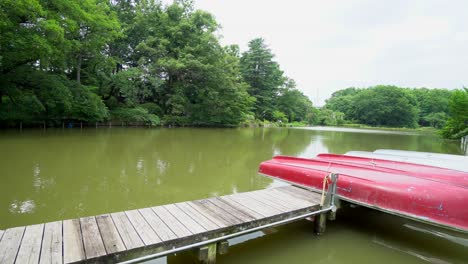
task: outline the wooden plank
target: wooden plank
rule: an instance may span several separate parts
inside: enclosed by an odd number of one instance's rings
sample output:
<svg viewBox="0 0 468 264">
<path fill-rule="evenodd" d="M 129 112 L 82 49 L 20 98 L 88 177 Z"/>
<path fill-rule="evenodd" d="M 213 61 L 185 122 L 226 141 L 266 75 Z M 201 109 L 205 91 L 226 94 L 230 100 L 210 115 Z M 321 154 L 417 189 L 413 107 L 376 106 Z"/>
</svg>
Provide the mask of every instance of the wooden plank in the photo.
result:
<svg viewBox="0 0 468 264">
<path fill-rule="evenodd" d="M 309 207 L 314 206 L 317 204 L 312 202 L 297 198 L 291 194 L 289 194 L 279 191 L 275 189 L 267 189 L 265 193 L 269 195 L 271 195 L 279 199 L 289 203 L 293 203 L 300 207 Z"/>
<path fill-rule="evenodd" d="M 288 193 L 298 198 L 298 199 L 302 199 L 306 201 L 308 201 L 312 203 L 320 203 L 321 196 L 322 195 L 317 193 L 293 186 L 286 186 L 284 187 L 280 187 L 275 189 L 279 191 Z"/>
<path fill-rule="evenodd" d="M 108 214 L 96 216 L 96 220 L 101 233 L 101 237 L 102 237 L 105 248 L 108 254 L 124 251 L 126 250 L 124 243 L 110 215 Z"/>
<path fill-rule="evenodd" d="M 143 208 L 145 209 L 140 209 L 139 211 L 145 219 L 162 240 L 163 241 L 167 241 L 172 240 L 177 238 L 177 235 L 159 218 L 154 212 L 151 208 Z"/>
<path fill-rule="evenodd" d="M 237 195 L 229 195 L 222 198 L 230 199 L 236 202 L 244 205 L 247 206 L 251 209 L 256 211 L 267 217 L 280 214 L 283 212 L 275 208 L 264 204 L 244 194 L 239 194 Z"/>
<path fill-rule="evenodd" d="M 61 264 L 63 260 L 62 253 L 62 221 L 57 221 L 55 222 L 51 222 L 45 224 L 43 239 L 42 244 L 40 259 L 39 263 L 43 264 L 47 263 L 48 264 Z"/>
<path fill-rule="evenodd" d="M 162 206 L 168 211 L 176 218 L 193 234 L 197 234 L 201 233 L 206 232 L 206 229 L 204 228 L 178 207 L 177 206 L 173 204 L 169 204 L 169 205 Z"/>
<path fill-rule="evenodd" d="M 288 188 L 285 187 L 290 187 L 292 186 L 288 186 L 284 187 L 276 188 L 277 191 L 282 192 L 295 197 L 298 199 L 300 199 L 311 202 L 315 201 L 315 195 L 311 195 L 307 196 L 297 190 L 299 188 L 294 187 L 294 189 Z M 311 192 L 310 192 L 311 194 L 313 193 Z"/>
<path fill-rule="evenodd" d="M 296 198 L 296 199 L 303 200 L 307 202 L 314 203 L 314 204 L 320 202 L 321 194 L 307 190 L 294 186 L 283 186 L 285 187 L 274 188 L 273 190 L 287 194 L 292 196 Z"/>
<path fill-rule="evenodd" d="M 166 209 L 162 206 L 157 206 L 159 207 L 152 207 L 152 209 L 164 222 L 179 238 L 189 236 L 193 234 L 181 223 Z"/>
<path fill-rule="evenodd" d="M 285 212 L 289 212 L 291 208 L 287 208 L 281 205 L 280 205 L 273 201 L 273 202 L 268 199 L 263 198 L 262 196 L 257 193 L 245 193 L 245 195 L 249 196 L 254 199 L 255 199 L 260 202 L 279 210 L 284 213 Z"/>
<path fill-rule="evenodd" d="M 86 257 L 87 259 L 91 259 L 106 255 L 107 254 L 104 245 L 95 217 L 86 217 L 80 218 L 80 221 L 82 234 Z"/>
<path fill-rule="evenodd" d="M 175 204 L 175 205 L 187 214 L 198 223 L 206 230 L 209 231 L 214 230 L 220 228 L 217 224 L 209 219 L 209 218 L 198 211 L 185 202 L 181 203 L 179 203 Z"/>
<path fill-rule="evenodd" d="M 39 258 L 41 249 L 42 240 L 44 228 L 44 224 L 39 224 L 35 225 L 26 226 L 21 245 L 18 254 L 16 258 L 16 263 L 24 263 L 35 264 L 39 262 Z"/>
<path fill-rule="evenodd" d="M 268 199 L 273 202 L 275 202 L 280 205 L 281 205 L 290 210 L 294 210 L 306 208 L 311 207 L 312 205 L 303 201 L 302 203 L 296 201 L 286 196 L 282 196 L 274 193 L 268 192 L 262 192 L 260 195 L 266 199 Z"/>
<path fill-rule="evenodd" d="M 146 245 L 150 245 L 155 244 L 161 242 L 161 240 L 157 234 L 156 233 L 139 212 L 138 210 L 131 210 L 125 212 L 130 221 L 133 225 L 138 234 L 145 244 Z"/>
<path fill-rule="evenodd" d="M 232 206 L 233 207 L 238 208 L 238 209 L 243 211 L 256 218 L 256 219 L 260 219 L 265 218 L 265 215 L 261 214 L 261 213 L 256 211 L 244 204 L 239 203 L 233 200 L 228 197 L 220 197 L 221 200 L 226 203 Z"/>
<path fill-rule="evenodd" d="M 269 204 L 275 204 L 273 205 L 277 207 L 275 208 L 281 208 L 287 211 L 287 212 L 295 210 L 300 209 L 299 207 L 294 204 L 288 203 L 281 200 L 276 197 L 268 195 L 263 190 L 261 191 L 256 191 L 248 194 L 255 197 L 255 199 L 263 199 L 262 202 L 269 202 Z"/>
<path fill-rule="evenodd" d="M 63 233 L 64 259 L 64 263 L 70 263 L 85 260 L 85 256 L 83 243 L 82 239 L 80 223 L 79 219 L 73 219 L 69 220 L 63 220 Z"/>
<path fill-rule="evenodd" d="M 192 201 L 187 202 L 187 204 L 192 208 L 209 219 L 209 220 L 217 225 L 222 228 L 230 225 L 229 222 L 226 221 L 213 213 L 213 212 L 202 206 L 198 205 Z"/>
<path fill-rule="evenodd" d="M 242 211 L 240 207 L 235 207 L 231 205 L 226 203 L 218 198 L 219 197 L 215 197 L 208 200 L 225 211 L 230 213 L 232 215 L 239 219 L 243 222 L 245 223 L 250 222 L 256 219 L 255 217 L 250 215 L 244 211 Z"/>
<path fill-rule="evenodd" d="M 143 247 L 144 245 L 143 241 L 141 239 L 129 220 L 127 216 L 124 212 L 120 212 L 116 213 L 112 213 L 111 216 L 116 227 L 127 249 L 128 250 L 136 248 Z"/>
<path fill-rule="evenodd" d="M 193 201 L 191 204 L 197 206 L 197 209 L 204 210 L 204 212 L 208 213 L 220 219 L 229 226 L 234 225 L 236 225 L 242 223 L 242 220 L 239 219 L 215 205 L 208 200 L 204 200 Z"/>
<path fill-rule="evenodd" d="M 25 229 L 25 227 L 18 227 L 14 228 L 6 229 L 0 242 L 0 263 L 5 264 L 14 263 L 16 257 L 20 246 Z"/>
</svg>

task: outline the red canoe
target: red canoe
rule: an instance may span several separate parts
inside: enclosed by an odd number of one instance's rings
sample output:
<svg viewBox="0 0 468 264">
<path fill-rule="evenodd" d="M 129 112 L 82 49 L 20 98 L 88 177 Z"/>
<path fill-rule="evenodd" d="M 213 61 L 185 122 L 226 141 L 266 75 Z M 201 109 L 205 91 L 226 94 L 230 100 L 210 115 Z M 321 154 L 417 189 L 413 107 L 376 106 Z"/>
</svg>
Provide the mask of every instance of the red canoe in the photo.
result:
<svg viewBox="0 0 468 264">
<path fill-rule="evenodd" d="M 298 185 L 321 191 L 324 177 L 330 173 L 336 173 L 340 174 L 337 186 L 337 192 L 340 199 L 424 222 L 446 227 L 468 233 L 468 173 L 435 167 L 399 162 L 362 158 L 342 155 L 322 154 L 314 159 L 308 159 L 280 156 L 275 157 L 271 160 L 261 163 L 259 173 Z"/>
</svg>

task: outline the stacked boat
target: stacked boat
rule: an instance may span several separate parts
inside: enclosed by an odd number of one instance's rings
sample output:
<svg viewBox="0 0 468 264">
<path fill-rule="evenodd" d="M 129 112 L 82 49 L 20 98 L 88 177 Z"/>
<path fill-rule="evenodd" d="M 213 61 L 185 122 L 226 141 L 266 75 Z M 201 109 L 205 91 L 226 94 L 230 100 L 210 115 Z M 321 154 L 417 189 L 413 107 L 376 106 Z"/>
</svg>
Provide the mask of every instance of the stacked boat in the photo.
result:
<svg viewBox="0 0 468 264">
<path fill-rule="evenodd" d="M 283 156 L 277 156 L 260 164 L 259 173 L 319 192 L 321 193 L 324 179 L 331 173 L 339 174 L 339 179 L 337 183 L 337 192 L 339 199 L 420 221 L 468 233 L 468 157 L 464 156 L 424 152 L 393 150 L 377 150 L 373 152 L 362 152 L 352 151 L 343 155 L 331 154 L 320 154 L 311 159 Z"/>
</svg>

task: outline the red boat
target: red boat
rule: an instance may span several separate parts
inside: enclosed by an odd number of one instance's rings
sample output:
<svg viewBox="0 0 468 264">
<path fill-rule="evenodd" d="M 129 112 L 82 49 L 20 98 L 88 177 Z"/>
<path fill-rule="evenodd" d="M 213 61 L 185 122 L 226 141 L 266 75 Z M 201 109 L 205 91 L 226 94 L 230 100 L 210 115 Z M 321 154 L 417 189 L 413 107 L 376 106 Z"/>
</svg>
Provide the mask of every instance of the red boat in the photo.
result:
<svg viewBox="0 0 468 264">
<path fill-rule="evenodd" d="M 339 179 L 337 183 L 337 192 L 339 199 L 428 223 L 468 233 L 468 173 L 454 170 L 409 163 L 348 156 L 344 155 L 321 154 L 313 159 L 309 159 L 281 156 L 275 157 L 271 160 L 261 163 L 259 173 L 314 190 L 321 192 L 324 178 L 331 173 L 339 173 Z"/>
</svg>

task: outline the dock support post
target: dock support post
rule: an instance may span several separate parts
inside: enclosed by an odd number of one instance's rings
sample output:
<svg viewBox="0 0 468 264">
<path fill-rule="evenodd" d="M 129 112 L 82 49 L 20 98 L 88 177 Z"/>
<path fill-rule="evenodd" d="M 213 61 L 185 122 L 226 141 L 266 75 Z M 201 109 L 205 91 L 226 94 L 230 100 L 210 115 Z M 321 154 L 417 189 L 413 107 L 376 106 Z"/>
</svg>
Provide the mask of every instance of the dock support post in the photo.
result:
<svg viewBox="0 0 468 264">
<path fill-rule="evenodd" d="M 200 248 L 198 254 L 198 258 L 201 263 L 206 264 L 212 264 L 216 263 L 217 243 L 214 243 L 207 245 Z"/>
<path fill-rule="evenodd" d="M 323 234 L 325 232 L 326 228 L 326 222 L 327 218 L 325 212 L 324 214 L 320 214 L 315 217 L 314 225 L 314 230 L 315 234 L 319 236 Z"/>
<path fill-rule="evenodd" d="M 326 194 L 324 192 L 325 198 L 322 205 L 321 203 L 321 209 L 326 208 L 331 206 L 335 208 L 331 211 L 317 215 L 315 216 L 314 229 L 315 234 L 320 236 L 325 232 L 326 228 L 326 224 L 327 218 L 331 220 L 336 220 L 336 208 L 335 204 L 336 194 L 336 187 L 338 178 L 338 174 L 332 173 L 330 175 L 331 185 L 329 185 Z M 325 181 L 327 181 L 328 177 L 324 179 L 324 187 L 325 185 Z"/>
<path fill-rule="evenodd" d="M 217 254 L 222 255 L 227 254 L 228 252 L 229 246 L 229 242 L 226 240 L 218 242 L 216 248 L 217 246 Z"/>
</svg>

